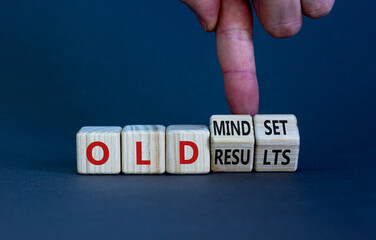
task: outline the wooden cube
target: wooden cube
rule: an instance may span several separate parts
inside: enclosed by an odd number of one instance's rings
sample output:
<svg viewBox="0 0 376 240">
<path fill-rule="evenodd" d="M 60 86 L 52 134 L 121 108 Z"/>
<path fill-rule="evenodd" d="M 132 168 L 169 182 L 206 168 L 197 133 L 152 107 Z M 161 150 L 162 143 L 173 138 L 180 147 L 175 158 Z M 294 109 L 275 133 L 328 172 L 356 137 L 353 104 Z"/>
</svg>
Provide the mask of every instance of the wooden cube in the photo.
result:
<svg viewBox="0 0 376 240">
<path fill-rule="evenodd" d="M 214 172 L 249 172 L 253 169 L 254 147 L 254 137 L 252 117 L 249 115 L 213 115 L 210 120 L 211 142 L 211 170 Z"/>
<path fill-rule="evenodd" d="M 204 174 L 210 172 L 210 146 L 209 148 L 210 135 L 208 127 L 201 125 L 172 125 L 167 128 L 166 135 L 167 133 L 166 142 L 166 172 L 173 174 Z"/>
<path fill-rule="evenodd" d="M 255 159 L 255 170 L 261 172 L 267 171 L 280 172 L 292 172 L 297 170 L 300 140 L 296 117 L 293 115 L 256 115 L 254 118 L 255 138 L 256 142 Z"/>
<path fill-rule="evenodd" d="M 80 129 L 76 136 L 77 152 L 77 171 L 81 174 L 119 174 L 121 167 L 121 160 L 120 139 L 121 127 L 101 127 L 93 126 L 91 127 L 84 127 Z"/>
<path fill-rule="evenodd" d="M 163 174 L 165 171 L 165 127 L 160 125 L 129 125 L 124 127 L 122 134 L 122 171 L 126 174 Z"/>
</svg>

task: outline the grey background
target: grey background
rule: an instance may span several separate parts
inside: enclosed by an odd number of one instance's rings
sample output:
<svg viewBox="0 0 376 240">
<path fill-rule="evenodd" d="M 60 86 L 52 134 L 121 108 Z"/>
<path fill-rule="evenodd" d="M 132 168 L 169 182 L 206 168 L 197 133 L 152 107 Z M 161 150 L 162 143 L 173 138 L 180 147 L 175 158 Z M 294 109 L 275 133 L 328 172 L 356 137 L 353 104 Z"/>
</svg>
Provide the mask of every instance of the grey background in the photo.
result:
<svg viewBox="0 0 376 240">
<path fill-rule="evenodd" d="M 6 1 L 0 1 L 0 232 L 1 239 L 35 238 L 40 239 L 127 238 L 173 238 L 262 239 L 271 238 L 292 239 L 375 239 L 375 124 L 375 25 L 374 2 L 337 1 L 331 15 L 319 20 L 305 18 L 301 32 L 293 38 L 280 40 L 269 37 L 256 19 L 254 36 L 256 60 L 260 89 L 260 113 L 291 113 L 297 116 L 301 137 L 301 150 L 298 172 L 291 174 L 284 173 L 214 174 L 199 176 L 125 176 L 81 176 L 76 173 L 75 134 L 83 125 L 172 124 L 208 124 L 211 114 L 228 114 L 220 68 L 217 60 L 214 34 L 204 33 L 191 12 L 179 1 L 35 1 Z"/>
</svg>

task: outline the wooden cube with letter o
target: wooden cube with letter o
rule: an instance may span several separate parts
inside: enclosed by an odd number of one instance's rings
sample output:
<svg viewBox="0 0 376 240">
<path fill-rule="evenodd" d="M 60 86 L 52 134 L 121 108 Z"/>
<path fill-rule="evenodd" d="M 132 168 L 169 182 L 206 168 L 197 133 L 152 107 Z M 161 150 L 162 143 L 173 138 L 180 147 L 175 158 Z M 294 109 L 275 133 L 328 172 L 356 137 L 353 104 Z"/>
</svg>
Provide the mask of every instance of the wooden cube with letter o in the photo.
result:
<svg viewBox="0 0 376 240">
<path fill-rule="evenodd" d="M 77 152 L 77 171 L 81 174 L 119 174 L 121 167 L 121 156 L 120 135 L 122 128 L 120 127 L 84 127 L 80 129 L 76 136 Z"/>
</svg>

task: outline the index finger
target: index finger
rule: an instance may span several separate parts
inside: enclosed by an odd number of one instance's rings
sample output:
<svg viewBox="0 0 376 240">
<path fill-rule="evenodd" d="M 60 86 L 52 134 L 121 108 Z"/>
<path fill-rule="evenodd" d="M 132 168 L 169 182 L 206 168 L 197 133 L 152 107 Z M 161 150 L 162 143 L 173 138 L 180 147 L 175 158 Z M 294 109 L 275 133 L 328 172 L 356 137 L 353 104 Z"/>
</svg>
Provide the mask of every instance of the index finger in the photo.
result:
<svg viewBox="0 0 376 240">
<path fill-rule="evenodd" d="M 258 111 L 259 98 L 255 64 L 252 33 L 253 35 L 252 14 L 250 3 L 245 0 L 222 0 L 218 23 L 216 31 L 217 48 L 217 52 L 224 79 L 225 90 L 226 96 L 231 112 L 235 114 L 248 114 L 255 115 Z"/>
</svg>

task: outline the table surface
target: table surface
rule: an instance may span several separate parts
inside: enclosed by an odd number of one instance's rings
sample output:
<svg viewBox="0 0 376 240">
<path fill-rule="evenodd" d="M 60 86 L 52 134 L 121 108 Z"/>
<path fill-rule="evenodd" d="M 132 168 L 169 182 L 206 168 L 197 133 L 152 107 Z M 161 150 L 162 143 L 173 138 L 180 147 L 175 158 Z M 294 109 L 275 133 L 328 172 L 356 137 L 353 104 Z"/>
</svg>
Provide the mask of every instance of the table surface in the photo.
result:
<svg viewBox="0 0 376 240">
<path fill-rule="evenodd" d="M 375 151 L 356 156 L 321 156 L 317 159 L 301 152 L 299 168 L 295 173 L 214 173 L 204 175 L 80 175 L 76 173 L 74 156 L 70 159 L 61 158 L 50 159 L 51 154 L 41 156 L 36 153 L 46 150 L 36 147 L 33 151 L 20 152 L 13 158 L 8 156 L 7 164 L 3 163 L 0 178 L 1 197 L 0 202 L 0 236 L 20 239 L 35 236 L 46 239 L 127 237 L 138 238 L 190 238 L 199 237 L 224 239 L 235 238 L 250 238 L 261 239 L 276 238 L 289 239 L 293 238 L 316 239 L 375 239 L 375 204 L 374 163 L 366 164 Z M 61 149 L 53 149 L 58 152 L 64 150 L 64 144 Z"/>
</svg>

